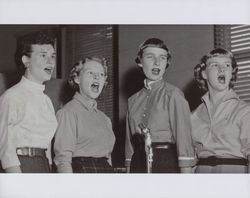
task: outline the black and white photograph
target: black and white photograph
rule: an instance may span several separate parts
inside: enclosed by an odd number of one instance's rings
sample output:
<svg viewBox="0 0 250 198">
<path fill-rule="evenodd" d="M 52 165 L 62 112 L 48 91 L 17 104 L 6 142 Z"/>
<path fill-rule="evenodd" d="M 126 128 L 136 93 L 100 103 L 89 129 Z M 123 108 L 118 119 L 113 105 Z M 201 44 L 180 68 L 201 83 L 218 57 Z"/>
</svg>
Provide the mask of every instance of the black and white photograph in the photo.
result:
<svg viewBox="0 0 250 198">
<path fill-rule="evenodd" d="M 250 116 L 250 20 L 244 20 L 195 22 L 180 21 L 160 22 L 147 20 L 140 22 L 129 19 L 125 24 L 123 14 L 118 21 L 90 21 L 85 22 L 69 21 L 28 20 L 19 22 L 0 22 L 0 197 L 15 197 L 137 197 L 234 197 L 238 195 L 243 198 L 250 196 Z M 39 186 L 47 187 L 42 191 Z M 13 183 L 18 190 L 14 190 Z"/>
</svg>

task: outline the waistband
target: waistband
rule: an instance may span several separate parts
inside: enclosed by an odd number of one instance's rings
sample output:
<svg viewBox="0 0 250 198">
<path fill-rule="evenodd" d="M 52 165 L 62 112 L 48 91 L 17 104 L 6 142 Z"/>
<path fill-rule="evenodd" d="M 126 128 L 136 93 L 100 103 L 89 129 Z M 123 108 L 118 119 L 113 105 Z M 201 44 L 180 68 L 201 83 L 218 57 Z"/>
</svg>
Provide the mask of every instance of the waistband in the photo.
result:
<svg viewBox="0 0 250 198">
<path fill-rule="evenodd" d="M 107 161 L 109 159 L 106 157 L 72 157 L 72 161 L 92 161 L 90 160 L 95 161 L 105 161 L 103 160 Z"/>
<path fill-rule="evenodd" d="M 23 156 L 27 156 L 31 157 L 36 156 L 46 156 L 46 152 L 44 152 L 48 149 L 37 148 L 31 147 L 23 147 L 19 148 L 16 148 L 16 151 L 17 155 Z"/>
<path fill-rule="evenodd" d="M 152 148 L 155 149 L 172 149 L 176 148 L 176 144 L 167 142 L 152 142 Z"/>
<path fill-rule="evenodd" d="M 207 165 L 211 166 L 222 165 L 242 165 L 247 166 L 248 164 L 248 160 L 243 158 L 235 159 L 237 158 L 220 158 L 213 156 L 206 158 L 200 158 L 198 161 L 197 165 Z"/>
</svg>

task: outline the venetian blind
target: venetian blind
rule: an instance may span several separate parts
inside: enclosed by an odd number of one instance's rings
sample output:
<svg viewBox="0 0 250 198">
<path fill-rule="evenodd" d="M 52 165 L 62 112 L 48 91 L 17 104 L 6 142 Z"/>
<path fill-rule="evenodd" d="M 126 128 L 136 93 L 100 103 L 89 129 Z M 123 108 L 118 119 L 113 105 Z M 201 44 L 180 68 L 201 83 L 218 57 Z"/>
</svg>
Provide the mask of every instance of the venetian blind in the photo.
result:
<svg viewBox="0 0 250 198">
<path fill-rule="evenodd" d="M 215 28 L 215 47 L 222 47 L 227 49 L 231 51 L 234 55 L 236 59 L 238 66 L 238 71 L 237 80 L 234 86 L 234 89 L 237 93 L 241 99 L 247 102 L 250 102 L 250 25 L 216 25 Z"/>
<path fill-rule="evenodd" d="M 98 103 L 98 108 L 111 118 L 112 121 L 114 121 L 115 109 L 115 81 L 114 74 L 115 70 L 113 62 L 113 27 L 110 25 L 75 25 L 71 26 L 66 26 L 66 44 L 67 58 L 68 72 L 75 62 L 86 57 L 94 56 L 98 56 L 105 57 L 107 61 L 108 67 L 108 80 L 107 78 L 108 83 L 99 97 L 97 101 Z"/>
</svg>

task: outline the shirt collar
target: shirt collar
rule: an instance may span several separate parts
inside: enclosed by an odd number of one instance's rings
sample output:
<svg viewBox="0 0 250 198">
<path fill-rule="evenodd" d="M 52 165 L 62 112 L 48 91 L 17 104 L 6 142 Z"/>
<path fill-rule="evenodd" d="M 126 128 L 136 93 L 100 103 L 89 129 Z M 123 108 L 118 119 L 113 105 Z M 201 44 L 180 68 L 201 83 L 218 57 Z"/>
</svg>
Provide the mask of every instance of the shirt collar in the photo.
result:
<svg viewBox="0 0 250 198">
<path fill-rule="evenodd" d="M 144 87 L 148 90 L 154 89 L 152 88 L 159 86 L 157 85 L 161 84 L 162 78 L 156 81 L 152 81 L 148 82 L 146 78 L 144 81 Z"/>
<path fill-rule="evenodd" d="M 40 84 L 30 80 L 27 78 L 23 76 L 22 77 L 20 83 L 27 88 L 33 91 L 37 91 L 42 92 L 45 90 L 45 86 L 44 84 Z"/>
<path fill-rule="evenodd" d="M 75 99 L 80 102 L 83 106 L 87 108 L 88 111 L 93 110 L 97 111 L 97 102 L 95 100 L 87 98 L 87 97 L 83 95 L 78 92 L 76 92 L 74 96 L 74 100 Z"/>
<path fill-rule="evenodd" d="M 233 99 L 239 100 L 239 96 L 231 89 L 229 89 L 226 93 L 221 102 L 223 102 Z M 206 93 L 206 94 L 202 96 L 203 103 L 204 102 L 208 102 L 209 100 L 209 92 Z"/>
</svg>

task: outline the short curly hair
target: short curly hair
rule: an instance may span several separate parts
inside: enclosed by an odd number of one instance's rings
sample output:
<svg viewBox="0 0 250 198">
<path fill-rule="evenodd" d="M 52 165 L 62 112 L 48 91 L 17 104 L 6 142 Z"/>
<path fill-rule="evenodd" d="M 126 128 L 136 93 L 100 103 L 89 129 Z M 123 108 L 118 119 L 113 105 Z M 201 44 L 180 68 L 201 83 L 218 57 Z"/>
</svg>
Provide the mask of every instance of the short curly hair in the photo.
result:
<svg viewBox="0 0 250 198">
<path fill-rule="evenodd" d="M 49 44 L 55 47 L 55 35 L 48 31 L 40 31 L 38 32 L 33 33 L 20 37 L 17 41 L 17 45 L 15 54 L 15 58 L 16 64 L 18 68 L 21 73 L 24 73 L 26 68 L 22 61 L 22 57 L 25 56 L 30 57 L 30 56 L 32 52 L 32 45 L 36 45 L 36 44 L 40 45 L 44 45 Z"/>
<path fill-rule="evenodd" d="M 196 65 L 194 69 L 194 76 L 196 81 L 197 81 L 199 88 L 203 90 L 203 91 L 207 91 L 208 89 L 208 87 L 206 79 L 203 78 L 202 73 L 206 68 L 207 67 L 206 62 L 207 64 L 208 59 L 213 58 L 211 57 L 225 56 L 230 58 L 232 63 L 232 77 L 229 84 L 229 88 L 233 88 L 235 82 L 237 78 L 238 66 L 234 56 L 231 52 L 222 48 L 217 48 L 211 51 L 207 54 L 202 57 L 199 64 Z"/>
<path fill-rule="evenodd" d="M 81 71 L 84 67 L 84 63 L 88 62 L 89 61 L 95 61 L 99 63 L 103 66 L 104 70 L 104 73 L 106 77 L 107 75 L 107 60 L 105 58 L 96 56 L 91 56 L 93 57 L 87 57 L 82 59 L 75 63 L 73 67 L 71 68 L 70 73 L 68 78 L 68 82 L 72 89 L 79 92 L 79 85 L 75 82 L 75 78 L 79 76 Z"/>
<path fill-rule="evenodd" d="M 146 49 L 148 47 L 157 47 L 163 49 L 167 51 L 167 62 L 166 69 L 169 66 L 171 58 L 171 55 L 169 50 L 166 44 L 161 40 L 157 38 L 149 38 L 140 45 L 139 48 L 136 59 L 135 60 L 136 63 L 139 64 L 142 62 L 140 60 L 142 57 L 144 49 Z"/>
</svg>

